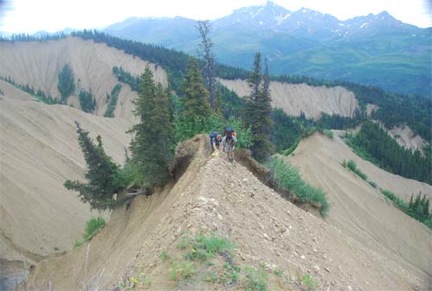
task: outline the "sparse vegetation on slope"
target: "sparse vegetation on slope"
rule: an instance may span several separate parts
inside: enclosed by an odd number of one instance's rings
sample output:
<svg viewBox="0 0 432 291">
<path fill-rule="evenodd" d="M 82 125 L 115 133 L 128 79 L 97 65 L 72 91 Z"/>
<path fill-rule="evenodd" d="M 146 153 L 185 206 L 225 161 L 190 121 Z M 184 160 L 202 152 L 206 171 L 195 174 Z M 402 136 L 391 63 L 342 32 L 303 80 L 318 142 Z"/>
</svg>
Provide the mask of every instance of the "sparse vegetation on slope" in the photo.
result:
<svg viewBox="0 0 432 291">
<path fill-rule="evenodd" d="M 48 96 L 41 90 L 40 89 L 36 90 L 31 86 L 27 85 L 20 85 L 18 84 L 13 80 L 9 77 L 6 78 L 0 77 L 1 80 L 3 80 L 8 83 L 25 92 L 29 94 L 36 100 L 46 104 L 57 104 L 58 102 L 56 99 L 48 95 Z"/>
<path fill-rule="evenodd" d="M 74 247 L 78 247 L 84 243 L 85 242 L 89 240 L 94 236 L 101 230 L 102 230 L 106 223 L 103 217 L 95 217 L 97 218 L 93 218 L 86 222 L 85 232 L 84 233 L 81 241 L 76 241 L 74 245 Z"/>
<path fill-rule="evenodd" d="M 180 254 L 171 254 L 164 252 L 160 254 L 162 262 L 169 265 L 168 279 L 176 282 L 177 287 L 189 287 L 202 285 L 204 281 L 210 289 L 217 289 L 225 287 L 240 288 L 243 290 L 268 290 L 268 277 L 271 276 L 277 277 L 277 275 L 266 271 L 261 267 L 257 268 L 249 265 L 241 265 L 234 260 L 234 251 L 236 248 L 235 244 L 226 238 L 213 234 L 197 234 L 194 238 L 187 235 L 183 235 L 176 246 L 180 250 Z M 279 278 L 282 274 L 283 273 L 279 273 Z"/>
<path fill-rule="evenodd" d="M 353 172 L 355 173 L 364 180 L 367 181 L 368 179 L 367 175 L 362 172 L 358 167 L 357 169 L 357 165 L 354 160 L 349 160 L 347 163 L 344 159 L 343 166 L 348 168 L 349 169 Z"/>
<path fill-rule="evenodd" d="M 300 201 L 304 203 L 309 203 L 318 206 L 320 210 L 321 215 L 324 216 L 328 213 L 329 209 L 329 205 L 324 191 L 318 188 L 312 186 L 306 183 L 301 177 L 297 169 L 288 163 L 283 161 L 277 157 L 273 157 L 267 165 L 272 171 L 273 179 L 276 183 L 276 190 L 291 194 L 296 196 Z"/>
<path fill-rule="evenodd" d="M 411 195 L 411 198 L 409 204 L 390 191 L 385 189 L 381 189 L 381 193 L 386 197 L 395 203 L 398 208 L 403 212 L 415 219 L 424 224 L 430 228 L 432 228 L 432 215 L 429 211 L 429 199 L 427 199 L 426 195 L 422 196 L 420 192 L 414 199 L 414 194 Z M 367 175 L 362 172 L 357 166 L 356 162 L 350 159 L 347 163 L 345 160 L 342 164 L 344 167 L 349 169 L 371 185 L 372 187 L 377 188 L 378 186 L 376 183 L 368 179 Z"/>
<path fill-rule="evenodd" d="M 414 194 L 412 194 L 411 198 L 409 203 L 407 203 L 395 195 L 395 194 L 388 190 L 382 189 L 381 191 L 383 195 L 395 203 L 398 208 L 405 213 L 415 219 L 424 224 L 432 230 L 432 215 L 429 210 L 430 201 L 426 197 L 426 195 L 422 196 L 420 192 L 414 199 Z"/>
</svg>

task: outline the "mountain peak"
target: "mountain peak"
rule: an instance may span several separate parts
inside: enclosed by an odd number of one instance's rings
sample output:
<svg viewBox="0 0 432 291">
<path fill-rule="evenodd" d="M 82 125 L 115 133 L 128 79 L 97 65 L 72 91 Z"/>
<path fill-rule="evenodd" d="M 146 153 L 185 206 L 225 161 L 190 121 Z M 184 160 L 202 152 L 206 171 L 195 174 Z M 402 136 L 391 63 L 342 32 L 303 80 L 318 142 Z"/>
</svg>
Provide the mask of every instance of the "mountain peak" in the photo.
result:
<svg viewBox="0 0 432 291">
<path fill-rule="evenodd" d="M 230 15 L 225 17 L 218 20 L 219 23 L 227 22 L 222 25 L 223 26 L 236 23 L 251 28 L 255 29 L 259 29 L 265 27 L 271 27 L 278 26 L 280 22 L 287 18 L 292 13 L 283 7 L 278 5 L 271 1 L 267 1 L 265 4 L 241 8 L 236 10 Z"/>
</svg>

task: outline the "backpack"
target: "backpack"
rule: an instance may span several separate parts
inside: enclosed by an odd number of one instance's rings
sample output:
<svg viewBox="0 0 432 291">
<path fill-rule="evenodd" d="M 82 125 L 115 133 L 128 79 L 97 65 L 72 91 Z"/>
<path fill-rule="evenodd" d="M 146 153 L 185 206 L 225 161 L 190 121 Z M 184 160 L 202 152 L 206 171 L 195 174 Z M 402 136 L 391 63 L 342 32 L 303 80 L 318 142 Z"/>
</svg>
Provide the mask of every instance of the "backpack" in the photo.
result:
<svg viewBox="0 0 432 291">
<path fill-rule="evenodd" d="M 210 139 L 215 138 L 216 138 L 216 137 L 218 133 L 219 132 L 211 132 L 209 135 Z"/>
<path fill-rule="evenodd" d="M 216 138 L 219 133 L 217 132 L 212 132 L 209 134 L 210 142 L 211 146 L 212 144 L 212 143 L 213 138 L 218 146 L 219 142 Z"/>
<path fill-rule="evenodd" d="M 224 133 L 227 138 L 227 139 L 231 139 L 232 137 L 233 136 L 237 138 L 237 135 L 235 130 L 229 127 L 226 127 Z"/>
</svg>

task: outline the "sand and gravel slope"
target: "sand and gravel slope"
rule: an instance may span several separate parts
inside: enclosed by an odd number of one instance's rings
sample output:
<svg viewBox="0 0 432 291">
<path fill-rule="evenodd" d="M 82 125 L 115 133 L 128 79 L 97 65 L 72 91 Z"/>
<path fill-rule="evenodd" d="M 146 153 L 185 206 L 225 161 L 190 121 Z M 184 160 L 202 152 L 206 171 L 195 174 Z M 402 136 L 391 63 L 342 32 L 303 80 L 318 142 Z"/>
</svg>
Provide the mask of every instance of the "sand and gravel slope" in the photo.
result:
<svg viewBox="0 0 432 291">
<path fill-rule="evenodd" d="M 239 266 L 264 266 L 269 275 L 268 290 L 301 290 L 301 277 L 308 273 L 318 284 L 318 290 L 427 290 L 432 275 L 427 267 L 427 258 L 431 257 L 431 246 L 426 241 L 432 238 L 431 231 L 405 216 L 381 199 L 378 194 L 364 186 L 349 172 L 333 162 L 333 152 L 323 154 L 327 163 L 322 165 L 321 173 L 330 173 L 337 171 L 339 175 L 320 174 L 326 182 L 321 185 L 328 193 L 331 204 L 329 217 L 324 220 L 295 206 L 264 185 L 250 172 L 238 163 L 231 165 L 221 157 L 208 157 L 208 147 L 205 137 L 197 137 L 182 145 L 183 149 L 179 152 L 188 153 L 191 160 L 185 172 L 175 183 L 152 195 L 137 197 L 128 208 L 124 207 L 115 211 L 108 226 L 87 244 L 66 255 L 39 263 L 30 276 L 29 287 L 45 286 L 48 282 L 57 290 L 96 287 L 107 289 L 116 287 L 125 278 L 137 278 L 138 274 L 145 275 L 151 283 L 150 290 L 208 290 L 219 289 L 219 285 L 194 277 L 186 282 L 178 282 L 169 279 L 169 265 L 161 259 L 161 253 L 174 254 L 180 239 L 184 234 L 205 233 L 215 233 L 236 243 L 236 248 L 233 263 Z M 317 185 L 318 174 L 314 174 L 301 168 L 306 180 Z M 312 137 L 298 148 L 311 156 L 303 147 L 315 143 L 316 137 Z M 276 278 L 273 273 L 277 269 L 284 275 Z M 346 205 L 336 199 L 345 195 Z M 399 177 L 394 177 L 394 183 L 404 183 Z M 360 192 L 369 202 L 357 197 Z M 352 215 L 340 215 L 345 211 L 349 211 Z M 326 185 L 332 185 L 331 194 Z M 370 219 L 381 214 L 380 219 Z M 351 183 L 358 183 L 349 190 Z M 335 140 L 329 144 L 338 145 Z M 302 154 L 298 151 L 295 158 Z"/>
</svg>

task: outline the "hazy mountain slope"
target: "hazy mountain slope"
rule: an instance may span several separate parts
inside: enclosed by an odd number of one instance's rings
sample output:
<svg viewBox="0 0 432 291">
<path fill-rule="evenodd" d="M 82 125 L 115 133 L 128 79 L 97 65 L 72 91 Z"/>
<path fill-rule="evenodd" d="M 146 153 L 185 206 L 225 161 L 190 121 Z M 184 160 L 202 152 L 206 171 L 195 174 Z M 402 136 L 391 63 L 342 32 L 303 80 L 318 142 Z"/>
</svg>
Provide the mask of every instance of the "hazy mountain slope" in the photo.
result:
<svg viewBox="0 0 432 291">
<path fill-rule="evenodd" d="M 296 11 L 290 11 L 269 1 L 261 5 L 246 7 L 236 10 L 230 15 L 211 21 L 212 29 L 209 35 L 213 42 L 216 60 L 224 64 L 247 69 L 251 69 L 254 54 L 259 51 L 268 60 L 270 74 L 304 75 L 319 79 L 351 81 L 365 85 L 377 86 L 389 91 L 405 94 L 420 94 L 429 96 L 431 91 L 431 28 L 424 29 L 403 23 L 384 11 L 376 15 L 371 14 L 342 21 L 330 15 L 303 8 Z M 104 31 L 118 37 L 156 44 L 182 51 L 195 55 L 201 39 L 193 21 L 180 18 L 142 18 L 125 21 L 108 27 Z M 176 33 L 158 33 L 160 28 Z"/>
<path fill-rule="evenodd" d="M 283 109 L 288 115 L 295 116 L 300 116 L 302 111 L 307 118 L 319 118 L 322 112 L 326 113 L 330 115 L 335 114 L 342 116 L 350 117 L 354 116 L 355 110 L 359 108 L 358 103 L 353 93 L 342 87 L 315 87 L 304 84 L 290 84 L 278 82 L 271 82 L 270 87 L 270 92 L 272 100 L 272 106 Z M 247 81 L 239 80 L 218 80 L 229 89 L 234 91 L 238 95 L 242 97 L 246 96 L 250 94 L 250 88 Z"/>
<path fill-rule="evenodd" d="M 384 171 L 356 156 L 351 150 L 339 137 L 336 132 L 333 141 L 323 135 L 315 134 L 300 143 L 299 147 L 295 151 L 287 160 L 299 167 L 300 172 L 306 181 L 324 190 L 327 194 L 331 205 L 327 221 L 328 222 L 378 253 L 394 256 L 401 266 L 418 268 L 432 277 L 432 232 L 423 225 L 398 210 L 380 193 L 379 188 L 389 190 L 408 202 L 411 194 L 424 193 L 432 200 L 432 186 L 427 184 L 404 178 Z M 374 188 L 368 183 L 341 165 L 345 161 L 354 160 L 358 168 L 367 175 L 369 179 L 377 184 L 378 189 Z"/>
<path fill-rule="evenodd" d="M 124 150 L 130 142 L 130 136 L 125 133 L 133 124 L 127 119 L 111 119 L 94 116 L 67 106 L 42 104 L 32 101 L 21 101 L 6 99 L 0 101 L 0 131 L 1 139 L 0 178 L 1 182 L 0 193 L 0 259 L 11 261 L 27 261 L 20 266 L 29 266 L 45 256 L 71 249 L 75 240 L 80 240 L 86 221 L 97 212 L 91 213 L 88 205 L 82 203 L 74 192 L 65 189 L 62 184 L 68 179 L 83 181 L 84 170 L 86 166 L 83 156 L 78 144 L 74 120 L 79 121 L 82 127 L 90 131 L 93 138 L 100 134 L 106 151 L 119 164 L 124 162 Z M 6 262 L 2 267 L 3 274 L 7 266 Z"/>
<path fill-rule="evenodd" d="M 205 136 L 189 140 L 179 149 L 180 155 L 192 157 L 192 162 L 177 183 L 149 197 L 137 197 L 127 211 L 126 206 L 115 212 L 108 226 L 90 242 L 64 256 L 45 261 L 36 266 L 30 277 L 29 285 L 35 287 L 46 286 L 48 281 L 54 289 L 100 288 L 111 289 L 118 285 L 122 278 L 137 278 L 141 273 L 151 280 L 151 290 L 214 290 L 222 287 L 201 279 L 198 275 L 176 286 L 176 282 L 169 280 L 169 272 L 172 267 L 160 257 L 162 252 L 172 255 L 179 251 L 177 245 L 182 234 L 193 234 L 200 231 L 207 233 L 214 232 L 235 242 L 237 247 L 232 260 L 239 266 L 266 266 L 269 278 L 269 290 L 298 290 L 302 276 L 309 273 L 319 284 L 317 289 L 346 290 L 409 290 L 415 288 L 425 289 L 432 274 L 426 275 L 423 264 L 424 258 L 430 258 L 431 249 L 427 243 L 418 243 L 419 239 L 431 238 L 431 232 L 413 220 L 407 219 L 387 203 L 378 203 L 377 207 L 385 214 L 382 218 L 387 224 L 389 219 L 397 218 L 399 228 L 411 234 L 404 246 L 412 250 L 415 255 L 411 260 L 413 265 L 409 265 L 395 252 L 382 251 L 392 246 L 390 241 L 381 239 L 389 232 L 384 224 L 364 225 L 363 234 L 368 234 L 377 227 L 383 232 L 371 240 L 352 237 L 343 229 L 335 227 L 334 216 L 330 216 L 328 223 L 294 206 L 257 180 L 248 170 L 239 164 L 231 165 L 219 157 L 208 159 L 209 147 Z M 349 209 L 355 212 L 356 207 L 363 208 L 363 201 L 354 199 L 358 193 L 347 191 L 347 201 L 353 201 Z M 344 169 L 339 177 L 328 176 L 329 183 L 339 185 L 341 177 L 350 181 L 352 174 Z M 337 213 L 342 206 L 329 193 L 332 211 Z M 368 221 L 368 217 L 346 215 L 345 218 L 353 223 L 357 221 Z M 334 170 L 335 164 L 323 164 L 322 172 Z M 335 152 L 329 151 L 325 153 L 325 160 L 332 160 Z M 374 191 L 364 191 L 363 196 L 373 199 Z M 282 270 L 283 277 L 274 276 L 272 270 Z M 394 177 L 394 182 L 401 183 L 399 177 Z M 313 138 L 306 141 L 307 145 L 313 143 Z M 342 192 L 340 187 L 335 187 L 334 191 Z M 198 274 L 205 270 L 195 269 Z M 306 176 L 307 181 L 314 176 Z"/>
<path fill-rule="evenodd" d="M 37 42 L 0 42 L 0 77 L 10 77 L 16 84 L 32 86 L 36 90 L 40 89 L 54 98 L 58 98 L 60 94 L 57 88 L 58 84 L 58 74 L 65 64 L 70 64 L 74 73 L 74 77 L 77 87 L 91 92 L 96 100 L 96 114 L 103 116 L 107 109 L 106 97 L 118 82 L 112 71 L 113 66 L 122 67 L 125 71 L 137 76 L 143 73 L 146 66 L 149 65 L 153 72 L 156 81 L 162 83 L 165 87 L 167 83 L 167 74 L 161 67 L 157 67 L 114 48 L 111 48 L 104 44 L 73 37 L 63 39 Z M 137 97 L 137 93 L 131 91 L 129 86 L 123 84 L 119 95 L 116 109 L 114 113 L 116 117 L 126 117 L 130 116 L 132 105 L 130 101 Z M 68 103 L 80 108 L 77 96 L 69 98 Z"/>
</svg>

